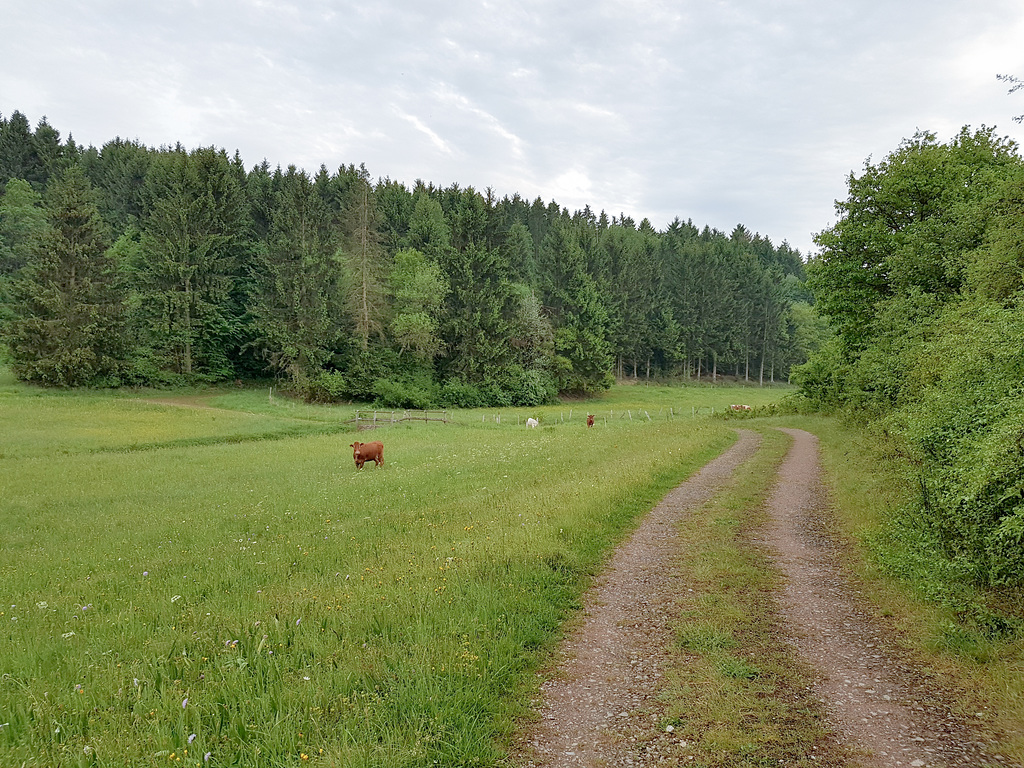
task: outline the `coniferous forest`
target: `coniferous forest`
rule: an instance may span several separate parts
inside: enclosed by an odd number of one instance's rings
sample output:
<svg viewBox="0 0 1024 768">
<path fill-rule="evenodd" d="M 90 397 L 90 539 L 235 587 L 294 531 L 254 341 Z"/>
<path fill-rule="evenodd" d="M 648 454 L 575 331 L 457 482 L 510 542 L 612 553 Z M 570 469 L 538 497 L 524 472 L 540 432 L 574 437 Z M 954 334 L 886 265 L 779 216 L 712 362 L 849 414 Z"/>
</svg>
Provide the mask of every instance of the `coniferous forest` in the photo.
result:
<svg viewBox="0 0 1024 768">
<path fill-rule="evenodd" d="M 800 252 L 736 226 L 730 234 L 677 219 L 660 232 L 648 221 L 583 209 L 572 213 L 552 202 L 416 180 L 412 187 L 387 178 L 374 180 L 362 164 L 315 171 L 254 165 L 219 148 L 150 147 L 115 137 L 100 148 L 79 146 L 42 118 L 35 127 L 18 111 L 0 119 L 0 327 L 8 362 L 20 380 L 54 386 L 166 385 L 270 377 L 310 401 L 366 400 L 393 407 L 528 405 L 550 401 L 559 394 L 591 394 L 618 379 L 685 377 L 706 381 L 728 376 L 761 384 L 787 377 L 792 366 L 803 363 L 824 333 L 802 288 L 803 264 Z"/>
</svg>

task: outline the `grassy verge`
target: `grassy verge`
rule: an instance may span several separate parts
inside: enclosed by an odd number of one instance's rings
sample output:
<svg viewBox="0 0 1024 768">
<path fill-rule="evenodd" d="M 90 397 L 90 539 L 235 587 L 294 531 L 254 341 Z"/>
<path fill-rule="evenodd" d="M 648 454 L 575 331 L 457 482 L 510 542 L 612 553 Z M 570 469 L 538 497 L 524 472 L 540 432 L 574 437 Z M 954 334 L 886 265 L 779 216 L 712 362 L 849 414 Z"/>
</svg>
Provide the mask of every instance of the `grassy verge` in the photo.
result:
<svg viewBox="0 0 1024 768">
<path fill-rule="evenodd" d="M 692 585 L 680 600 L 681 611 L 664 700 L 663 730 L 672 732 L 670 745 L 679 764 L 712 768 L 768 766 L 846 766 L 847 754 L 830 739 L 823 725 L 821 707 L 808 690 L 809 678 L 784 638 L 774 600 L 778 580 L 764 553 L 751 539 L 766 522 L 761 508 L 790 441 L 782 432 L 766 429 L 760 451 L 739 472 L 731 485 L 681 526 L 682 544 L 679 566 L 685 583 Z"/>
<path fill-rule="evenodd" d="M 1000 752 L 1012 762 L 1024 764 L 1024 637 L 1017 633 L 990 633 L 973 619 L 980 612 L 986 612 L 994 597 L 959 579 L 953 569 L 920 547 L 920 534 L 897 515 L 913 498 L 912 480 L 900 460 L 878 436 L 858 431 L 835 419 L 820 417 L 786 418 L 786 424 L 808 430 L 819 436 L 823 465 L 836 508 L 836 531 L 850 544 L 848 565 L 877 609 L 897 628 L 903 646 L 934 674 L 935 683 L 948 685 L 953 703 L 960 712 L 976 721 L 979 712 L 990 729 L 985 739 L 999 745 Z M 1024 597 L 1018 590 L 996 596 L 1011 615 L 1024 615 Z"/>
</svg>

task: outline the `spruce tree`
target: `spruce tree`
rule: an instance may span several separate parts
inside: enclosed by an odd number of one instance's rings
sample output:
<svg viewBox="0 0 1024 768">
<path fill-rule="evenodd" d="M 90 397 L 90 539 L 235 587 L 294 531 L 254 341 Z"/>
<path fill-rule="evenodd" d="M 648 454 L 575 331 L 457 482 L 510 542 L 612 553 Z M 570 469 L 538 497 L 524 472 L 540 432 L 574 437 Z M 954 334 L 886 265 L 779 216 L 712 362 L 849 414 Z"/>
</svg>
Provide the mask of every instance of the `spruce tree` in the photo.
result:
<svg viewBox="0 0 1024 768">
<path fill-rule="evenodd" d="M 218 380 L 235 375 L 229 353 L 241 336 L 241 310 L 237 302 L 238 269 L 248 230 L 248 211 L 241 185 L 224 152 L 203 148 L 189 153 L 180 147 L 160 155 L 154 162 L 146 182 L 147 213 L 141 224 L 141 258 L 136 269 L 136 285 L 154 361 L 163 369 L 180 375 Z"/>
<path fill-rule="evenodd" d="M 272 371 L 286 375 L 299 392 L 308 394 L 312 382 L 338 348 L 343 326 L 338 248 L 339 234 L 325 203 L 305 173 L 291 167 L 281 178 L 272 211 L 270 231 L 264 251 L 258 256 L 248 310 L 253 319 L 257 347 Z"/>
<path fill-rule="evenodd" d="M 13 287 L 12 319 L 4 331 L 14 372 L 21 379 L 48 385 L 75 386 L 114 381 L 127 356 L 123 297 L 118 289 L 113 261 L 107 254 L 107 236 L 98 212 L 94 190 L 79 168 L 73 166 L 53 183 L 47 193 L 47 208 L 51 229 L 44 234 Z"/>
</svg>

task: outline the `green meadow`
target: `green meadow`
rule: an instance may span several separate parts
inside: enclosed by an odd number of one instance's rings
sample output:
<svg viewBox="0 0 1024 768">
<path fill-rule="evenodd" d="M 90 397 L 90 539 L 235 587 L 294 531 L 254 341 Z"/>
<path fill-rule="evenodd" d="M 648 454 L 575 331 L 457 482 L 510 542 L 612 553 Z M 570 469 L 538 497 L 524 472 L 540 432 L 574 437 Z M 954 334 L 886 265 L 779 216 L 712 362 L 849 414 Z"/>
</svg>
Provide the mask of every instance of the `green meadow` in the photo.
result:
<svg viewBox="0 0 1024 768">
<path fill-rule="evenodd" d="M 735 401 L 759 406 L 778 400 L 785 389 L 620 386 L 596 400 L 532 409 L 454 411 L 449 423 L 406 423 L 357 434 L 349 423 L 354 406 L 307 406 L 263 389 L 174 392 L 54 392 L 23 387 L 0 376 L 0 764 L 32 766 L 236 765 L 461 766 L 501 764 L 516 721 L 528 715 L 540 671 L 611 549 L 662 495 L 733 442 L 732 424 L 709 417 Z M 355 470 L 349 445 L 355 439 L 384 441 L 386 466 Z M 527 416 L 540 418 L 540 429 L 526 429 Z M 586 413 L 596 414 L 594 429 L 585 428 Z"/>
</svg>

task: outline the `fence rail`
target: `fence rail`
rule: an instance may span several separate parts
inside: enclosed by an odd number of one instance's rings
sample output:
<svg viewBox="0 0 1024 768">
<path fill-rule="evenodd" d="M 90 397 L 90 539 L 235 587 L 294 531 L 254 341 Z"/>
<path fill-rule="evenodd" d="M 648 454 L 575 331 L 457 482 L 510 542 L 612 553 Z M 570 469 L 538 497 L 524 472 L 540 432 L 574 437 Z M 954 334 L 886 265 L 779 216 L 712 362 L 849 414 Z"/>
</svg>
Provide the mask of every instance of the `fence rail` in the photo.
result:
<svg viewBox="0 0 1024 768">
<path fill-rule="evenodd" d="M 443 410 L 356 410 L 354 418 L 350 419 L 345 423 L 356 423 L 358 429 L 370 429 L 386 425 L 409 421 L 438 422 L 449 423 L 448 412 Z"/>
</svg>

